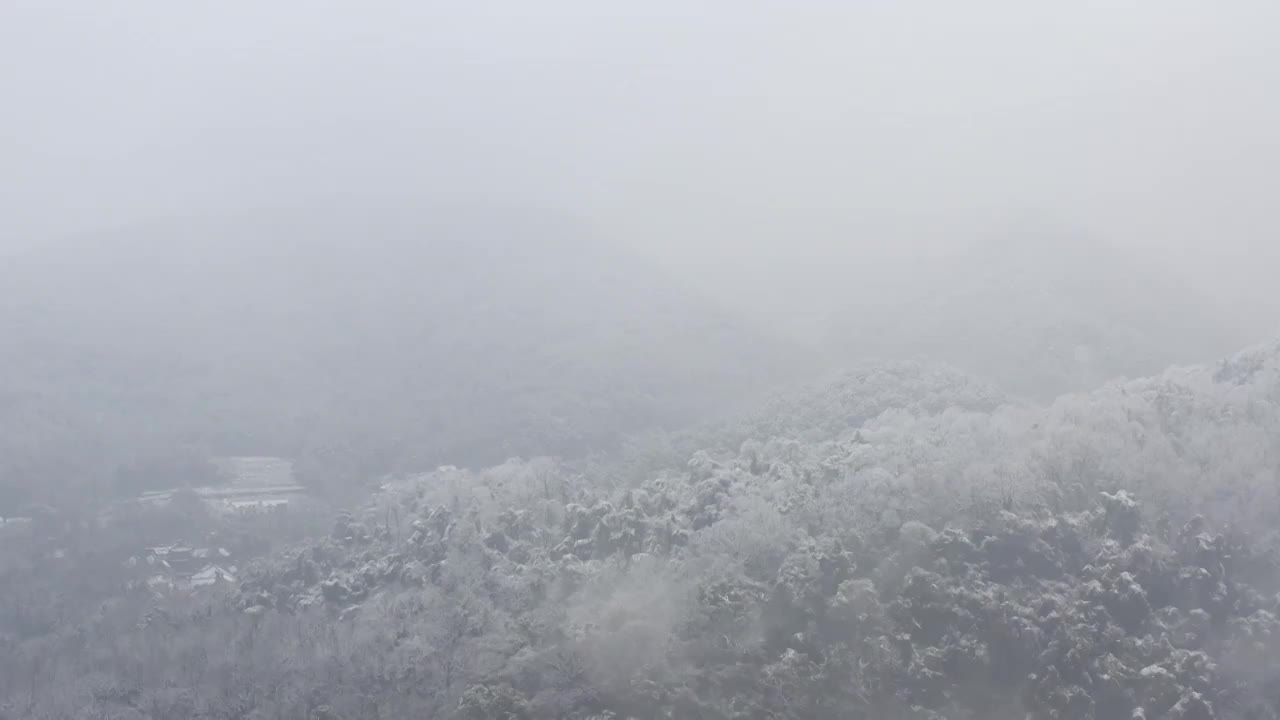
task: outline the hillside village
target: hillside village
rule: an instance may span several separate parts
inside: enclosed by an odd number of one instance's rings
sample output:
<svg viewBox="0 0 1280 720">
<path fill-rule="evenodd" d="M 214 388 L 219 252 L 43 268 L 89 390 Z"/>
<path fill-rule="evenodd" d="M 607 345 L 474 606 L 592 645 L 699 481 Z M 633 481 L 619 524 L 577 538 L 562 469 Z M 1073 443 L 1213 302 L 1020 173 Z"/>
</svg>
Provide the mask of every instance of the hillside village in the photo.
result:
<svg viewBox="0 0 1280 720">
<path fill-rule="evenodd" d="M 182 487 L 143 491 L 136 499 L 138 503 L 155 506 L 168 505 L 185 492 L 189 492 L 201 501 L 213 512 L 228 513 L 267 511 L 283 507 L 305 494 L 305 488 L 295 481 L 292 460 L 274 457 L 223 457 L 212 460 L 224 482 L 216 486 Z"/>
<path fill-rule="evenodd" d="M 213 548 L 209 547 L 193 548 L 183 543 L 147 548 L 141 559 L 135 555 L 125 562 L 129 567 L 137 567 L 144 563 L 149 573 L 145 581 L 146 586 L 159 596 L 167 592 L 182 591 L 188 592 L 216 585 L 235 586 L 237 567 L 231 561 L 233 552 L 223 547 Z"/>
<path fill-rule="evenodd" d="M 89 515 L 75 515 L 34 505 L 28 514 L 5 517 L 0 524 L 0 549 L 9 565 L 38 569 L 53 577 L 78 576 L 89 582 L 82 568 L 89 562 L 101 570 L 93 582 L 116 586 L 123 592 L 144 589 L 155 598 L 185 596 L 220 588 L 235 588 L 243 563 L 269 549 L 268 536 L 304 519 L 317 505 L 294 479 L 292 460 L 274 457 L 222 457 L 211 460 L 224 482 L 216 485 L 149 490 L 126 500 L 115 501 Z M 114 539 L 110 544 L 100 542 L 106 532 Z"/>
<path fill-rule="evenodd" d="M 225 482 L 221 485 L 145 491 L 131 502 L 147 508 L 167 508 L 184 499 L 198 501 L 214 519 L 280 514 L 288 511 L 290 504 L 305 498 L 305 488 L 294 481 L 292 461 L 284 458 L 270 457 L 224 457 L 213 460 Z M 236 586 L 238 569 L 234 551 L 220 545 L 217 532 L 211 532 L 202 544 L 190 543 L 180 538 L 165 544 L 149 546 L 124 562 L 130 567 L 146 567 L 145 586 L 155 594 L 188 593 L 211 587 L 232 587 Z"/>
</svg>

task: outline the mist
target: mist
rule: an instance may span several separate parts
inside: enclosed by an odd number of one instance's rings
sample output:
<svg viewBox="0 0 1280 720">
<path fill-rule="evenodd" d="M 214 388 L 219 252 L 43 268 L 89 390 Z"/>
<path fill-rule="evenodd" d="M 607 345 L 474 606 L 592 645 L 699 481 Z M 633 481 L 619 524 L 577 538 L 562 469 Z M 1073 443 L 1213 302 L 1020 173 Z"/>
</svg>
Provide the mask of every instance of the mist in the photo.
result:
<svg viewBox="0 0 1280 720">
<path fill-rule="evenodd" d="M 947 720 L 1275 720 L 1280 714 L 1280 315 L 1280 221 L 1271 206 L 1280 159 L 1280 7 L 1273 3 L 766 2 L 375 2 L 8 2 L 0 11 L 0 527 L 0 720 L 345 720 L 416 717 L 468 720 Z"/>
<path fill-rule="evenodd" d="M 380 2 L 367 7 L 229 2 L 200 8 L 144 1 L 127 5 L 11 3 L 3 10 L 3 164 L 10 176 L 0 206 L 5 246 L 38 244 L 58 235 L 166 217 L 315 202 L 477 196 L 563 210 L 671 266 L 726 301 L 779 321 L 812 324 L 813 308 L 847 301 L 845 291 L 906 259 L 995 233 L 1031 217 L 1159 256 L 1190 275 L 1216 300 L 1241 308 L 1275 300 L 1264 292 L 1267 269 L 1280 261 L 1266 189 L 1280 150 L 1270 132 L 1280 118 L 1275 92 L 1280 58 L 1268 31 L 1279 18 L 1272 3 L 1243 2 L 1216 9 L 1200 3 L 1079 3 L 1051 9 L 1012 2 L 879 4 L 688 4 L 659 2 L 622 10 L 578 2 L 457 4 Z"/>
</svg>

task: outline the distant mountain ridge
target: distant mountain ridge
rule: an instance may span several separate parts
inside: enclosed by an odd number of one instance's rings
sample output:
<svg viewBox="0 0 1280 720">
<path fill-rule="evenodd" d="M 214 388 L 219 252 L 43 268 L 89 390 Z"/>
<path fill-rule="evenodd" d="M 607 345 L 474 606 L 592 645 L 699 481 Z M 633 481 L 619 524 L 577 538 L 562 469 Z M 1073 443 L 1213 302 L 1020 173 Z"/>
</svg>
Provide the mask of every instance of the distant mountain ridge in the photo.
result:
<svg viewBox="0 0 1280 720">
<path fill-rule="evenodd" d="M 1076 233 L 1019 230 L 977 242 L 937 260 L 921 264 L 863 304 L 844 310 L 833 324 L 833 344 L 847 352 L 893 359 L 920 356 L 953 364 L 1015 393 L 1046 399 L 1062 393 L 1086 390 L 1118 376 L 1135 377 L 1156 373 L 1168 365 L 1209 362 L 1257 339 L 1244 322 L 1225 314 L 1191 288 L 1158 256 L 1147 256 Z"/>
<path fill-rule="evenodd" d="M 769 383 L 791 361 L 780 343 L 678 285 L 652 267 L 561 217 L 537 212 L 454 207 L 420 209 L 325 209 L 170 223 L 96 236 L 0 263 L 6 301 L 0 308 L 0 331 L 9 339 L 0 359 L 0 424 L 9 431 L 10 478 L 103 475 L 105 465 L 118 465 L 125 485 L 133 465 L 176 454 L 269 454 L 296 457 L 301 479 L 335 484 L 393 470 L 500 461 L 514 455 L 575 453 L 608 445 L 619 433 L 690 420 Z"/>
</svg>

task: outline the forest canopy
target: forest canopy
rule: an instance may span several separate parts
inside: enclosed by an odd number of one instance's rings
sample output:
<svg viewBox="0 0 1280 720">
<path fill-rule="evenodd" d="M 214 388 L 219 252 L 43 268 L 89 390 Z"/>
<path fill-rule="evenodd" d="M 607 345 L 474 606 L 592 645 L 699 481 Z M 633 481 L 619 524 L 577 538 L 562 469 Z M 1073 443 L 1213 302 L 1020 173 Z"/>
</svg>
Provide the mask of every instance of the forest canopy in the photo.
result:
<svg viewBox="0 0 1280 720">
<path fill-rule="evenodd" d="M 31 621 L 41 610 L 8 583 L 3 696 L 11 713 L 34 718 L 69 717 L 93 707 L 100 717 L 285 717 L 628 718 L 1274 718 L 1278 715 L 1280 538 L 1272 520 L 1280 507 L 1275 472 L 1280 455 L 1280 344 L 1245 351 L 1216 366 L 1183 368 L 1059 399 L 1048 407 L 1011 401 L 958 373 L 916 364 L 851 371 L 831 384 L 780 395 L 734 422 L 703 427 L 702 449 L 686 452 L 667 444 L 636 474 L 639 446 L 623 459 L 630 469 L 519 458 L 483 470 L 443 469 L 390 481 L 357 510 L 338 514 L 325 536 L 278 548 L 244 569 L 238 586 L 218 596 L 167 604 L 126 595 L 33 635 Z"/>
</svg>

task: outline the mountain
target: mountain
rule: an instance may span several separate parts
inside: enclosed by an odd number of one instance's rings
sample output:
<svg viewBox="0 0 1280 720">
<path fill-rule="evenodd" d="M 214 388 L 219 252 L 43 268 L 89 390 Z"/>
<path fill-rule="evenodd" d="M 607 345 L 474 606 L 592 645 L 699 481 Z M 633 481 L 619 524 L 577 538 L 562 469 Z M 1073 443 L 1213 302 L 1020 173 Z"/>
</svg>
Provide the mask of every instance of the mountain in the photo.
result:
<svg viewBox="0 0 1280 720">
<path fill-rule="evenodd" d="M 920 356 L 951 363 L 1017 394 L 1046 399 L 1068 392 L 1086 390 L 1118 376 L 1135 377 L 1156 373 L 1168 365 L 1208 362 L 1256 339 L 1261 331 L 1201 295 L 1161 258 L 1102 242 L 1085 234 L 1035 229 L 995 235 L 898 272 L 886 267 L 881 275 L 892 280 L 866 288 L 860 301 L 838 313 L 832 324 L 832 343 L 842 354 L 896 359 Z"/>
<path fill-rule="evenodd" d="M 0 312 L 0 424 L 9 487 L 66 486 L 99 489 L 110 479 L 118 490 L 177 483 L 201 470 L 201 458 L 216 454 L 264 454 L 296 457 L 304 482 L 335 485 L 390 471 L 497 462 L 514 455 L 577 453 L 608 446 L 620 433 L 687 422 L 748 395 L 780 375 L 789 361 L 781 343 L 730 315 L 639 259 L 564 218 L 534 211 L 455 206 L 418 209 L 331 207 L 168 222 L 85 237 L 0 260 L 0 286 L 6 287 Z"/>
<path fill-rule="evenodd" d="M 951 371 L 908 365 L 868 368 L 762 406 L 741 421 L 750 438 L 736 447 L 705 447 L 629 485 L 547 460 L 513 460 L 482 470 L 448 468 L 391 480 L 323 532 L 241 565 L 234 579 L 185 593 L 150 581 L 160 569 L 125 559 L 136 549 L 102 552 L 108 540 L 147 525 L 95 528 L 96 540 L 60 559 L 21 563 L 34 554 L 21 542 L 0 547 L 0 713 L 26 718 L 94 717 L 337 720 L 374 717 L 526 720 L 632 718 L 842 718 L 1044 720 L 1057 718 L 1242 720 L 1280 717 L 1280 532 L 1273 521 L 1280 502 L 1280 343 L 1247 350 L 1213 366 L 1180 368 L 1059 398 L 1050 406 L 999 403 L 990 389 Z"/>
</svg>

